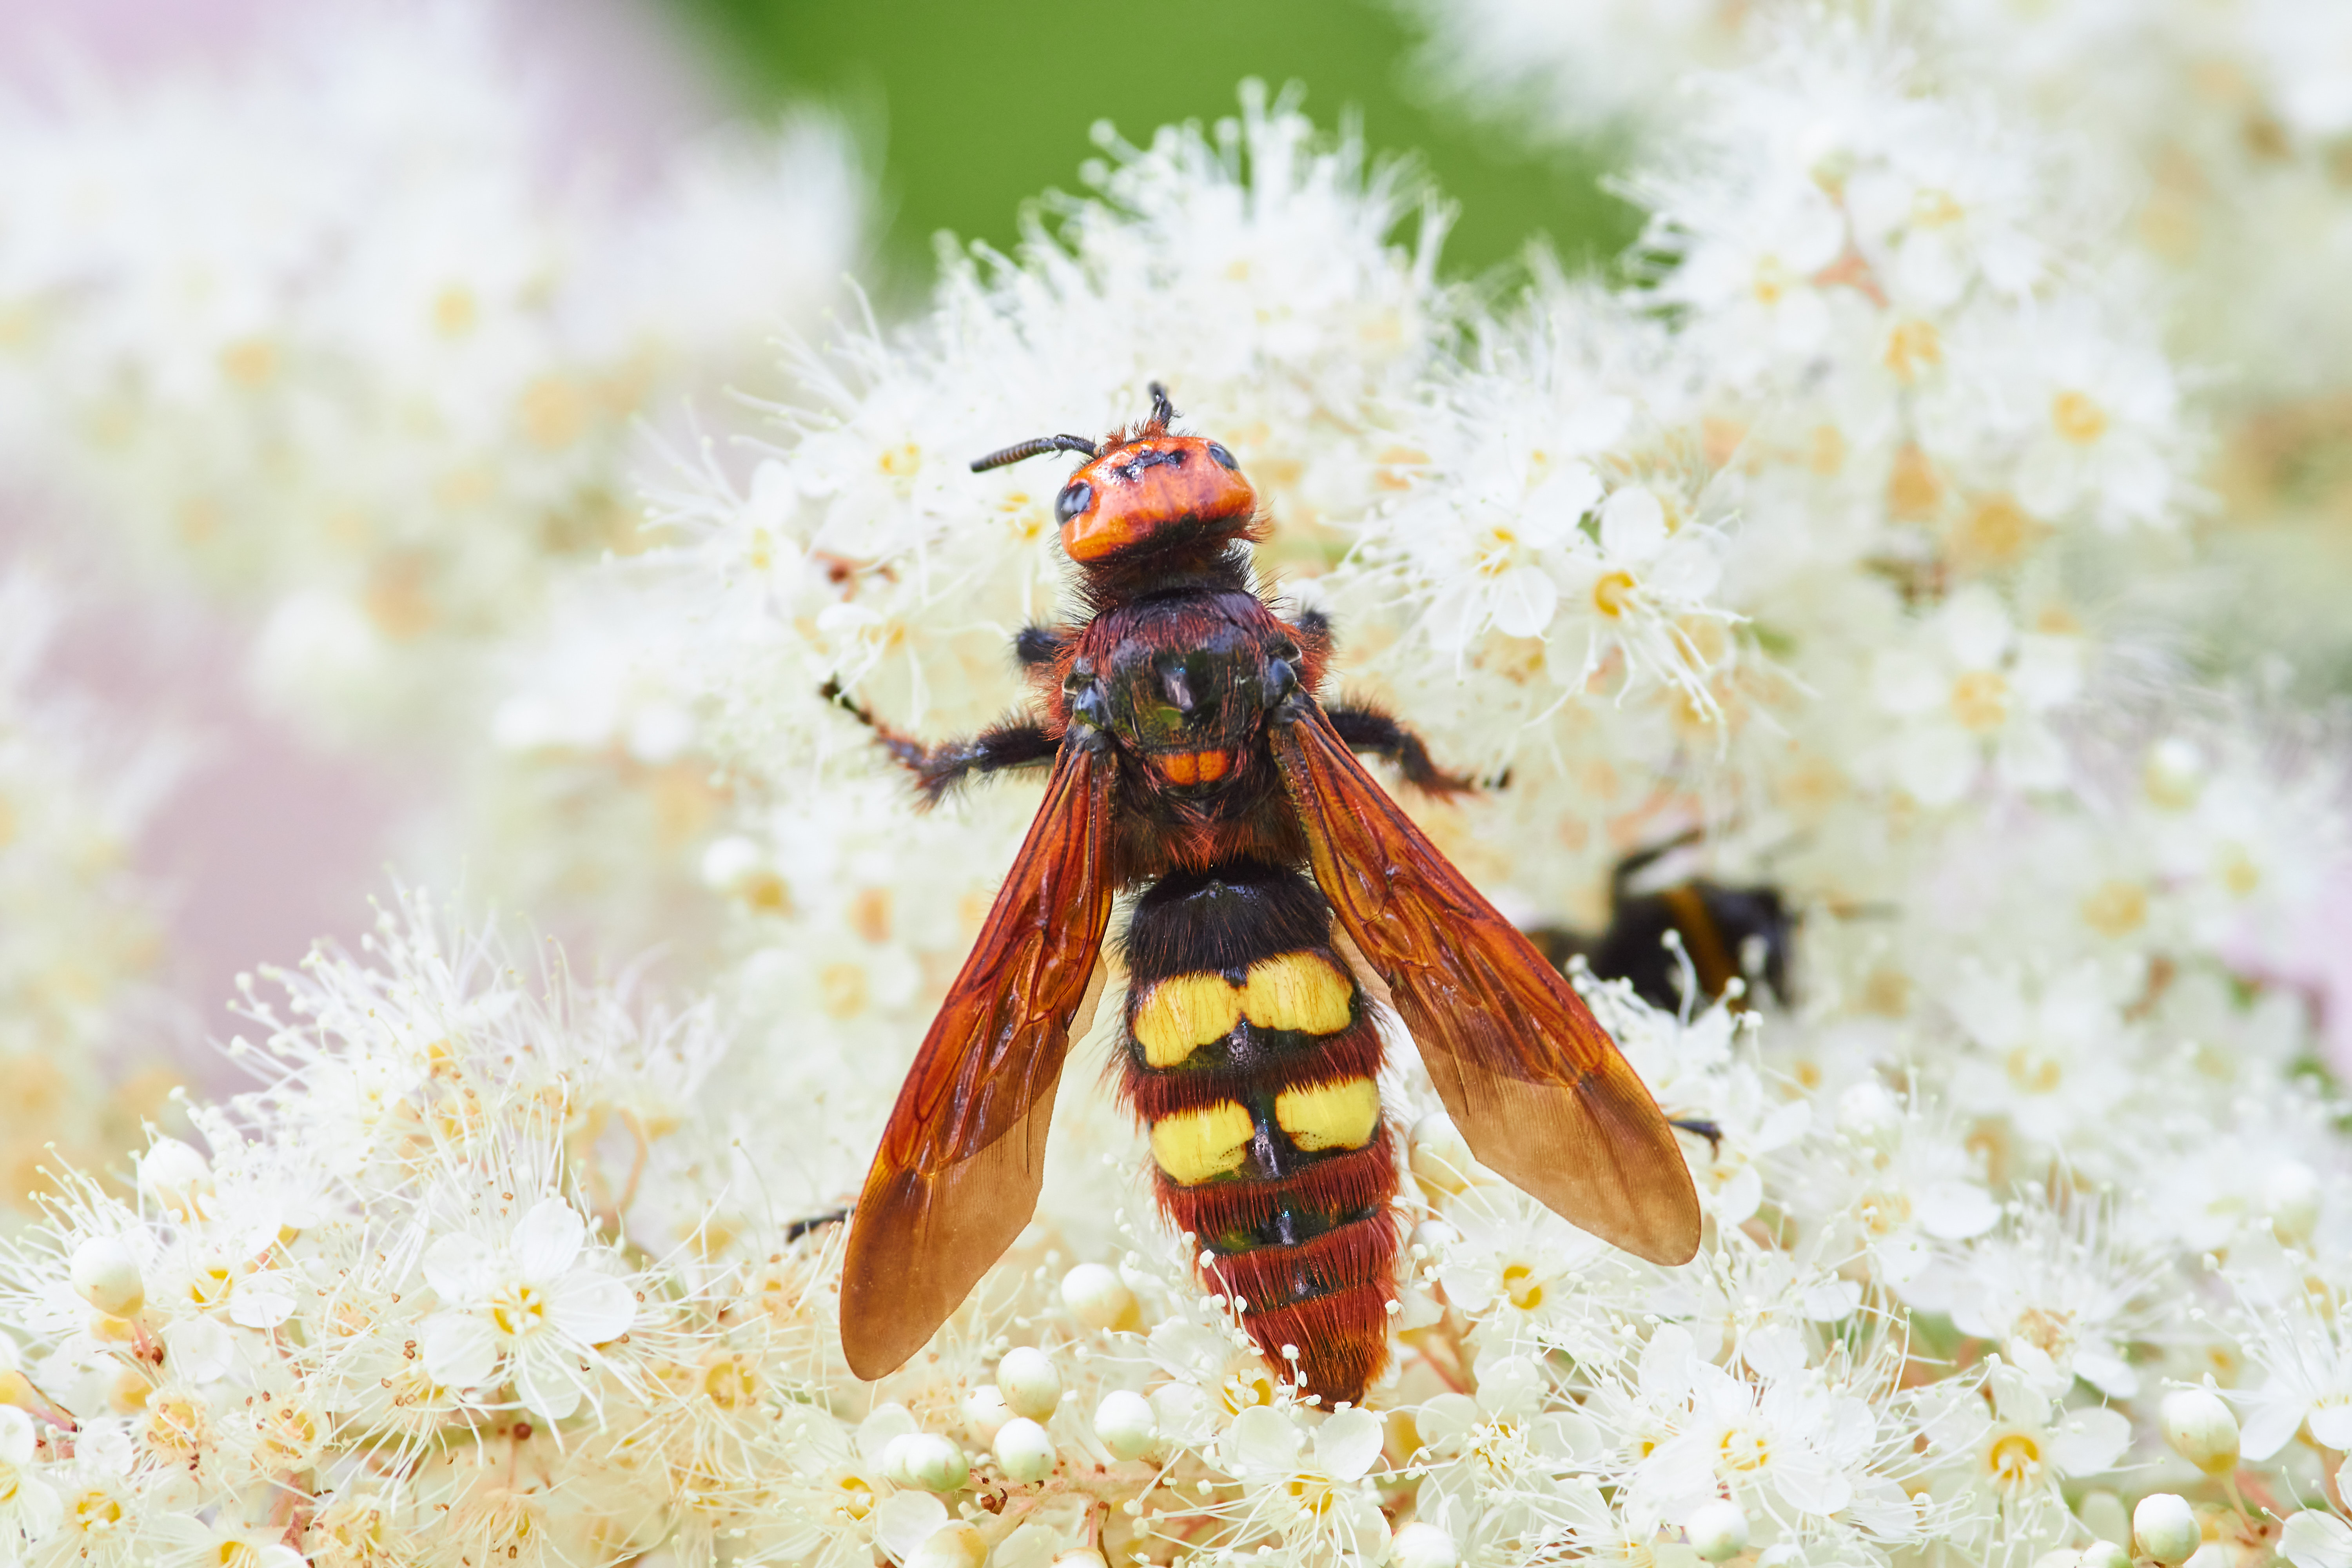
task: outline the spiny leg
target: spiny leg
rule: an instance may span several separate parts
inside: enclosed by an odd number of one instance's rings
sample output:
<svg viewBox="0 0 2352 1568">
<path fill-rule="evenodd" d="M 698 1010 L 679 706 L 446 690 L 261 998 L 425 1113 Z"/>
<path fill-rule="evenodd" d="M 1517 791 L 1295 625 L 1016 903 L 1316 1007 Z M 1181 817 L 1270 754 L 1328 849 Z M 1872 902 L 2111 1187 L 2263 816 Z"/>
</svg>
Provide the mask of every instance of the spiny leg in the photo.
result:
<svg viewBox="0 0 2352 1568">
<path fill-rule="evenodd" d="M 837 680 L 827 680 L 819 694 L 868 727 L 887 752 L 914 775 L 923 804 L 929 806 L 974 776 L 1052 763 L 1060 743 L 1034 721 L 1018 718 L 1003 720 L 970 740 L 928 746 L 885 723 L 842 689 Z"/>
<path fill-rule="evenodd" d="M 1339 735 L 1352 750 L 1374 754 L 1396 766 L 1406 783 L 1425 793 L 1441 797 L 1473 791 L 1476 782 L 1438 768 L 1421 737 L 1385 712 L 1367 706 L 1341 703 L 1324 710 Z"/>
</svg>

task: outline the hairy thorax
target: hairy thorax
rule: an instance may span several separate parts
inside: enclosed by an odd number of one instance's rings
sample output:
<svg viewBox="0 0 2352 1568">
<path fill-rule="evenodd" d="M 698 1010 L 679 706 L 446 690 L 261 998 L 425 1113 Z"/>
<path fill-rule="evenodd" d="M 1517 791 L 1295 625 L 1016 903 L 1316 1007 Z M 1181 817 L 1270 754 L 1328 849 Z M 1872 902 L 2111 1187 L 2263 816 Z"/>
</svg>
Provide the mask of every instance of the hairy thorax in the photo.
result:
<svg viewBox="0 0 2352 1568">
<path fill-rule="evenodd" d="M 1178 868 L 1199 868 L 1242 854 L 1285 860 L 1302 854 L 1268 742 L 1269 714 L 1305 675 L 1298 641 L 1291 629 L 1249 592 L 1201 590 L 1153 596 L 1109 609 L 1086 628 L 1066 681 L 1099 680 L 1119 762 L 1118 875 L 1126 883 Z"/>
</svg>

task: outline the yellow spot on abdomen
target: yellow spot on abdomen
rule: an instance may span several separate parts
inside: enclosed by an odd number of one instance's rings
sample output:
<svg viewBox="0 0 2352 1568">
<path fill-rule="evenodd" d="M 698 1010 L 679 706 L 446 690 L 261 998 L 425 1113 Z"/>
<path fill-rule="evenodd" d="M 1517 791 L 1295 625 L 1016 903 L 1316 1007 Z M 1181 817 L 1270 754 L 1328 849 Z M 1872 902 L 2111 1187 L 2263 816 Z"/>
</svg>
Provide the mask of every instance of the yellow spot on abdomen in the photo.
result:
<svg viewBox="0 0 2352 1568">
<path fill-rule="evenodd" d="M 1247 1111 L 1236 1102 L 1222 1101 L 1201 1110 L 1181 1112 L 1153 1122 L 1150 1135 L 1154 1160 L 1160 1169 L 1180 1184 L 1194 1185 L 1239 1168 L 1255 1127 Z"/>
<path fill-rule="evenodd" d="M 1360 1078 L 1283 1091 L 1276 1100 L 1276 1121 L 1302 1152 L 1360 1148 L 1370 1142 L 1380 1122 L 1380 1105 L 1375 1084 L 1369 1079 Z"/>
<path fill-rule="evenodd" d="M 1197 1048 L 1231 1033 L 1241 1015 L 1242 994 L 1218 973 L 1178 974 L 1152 984 L 1134 1014 L 1133 1031 L 1150 1068 L 1169 1068 L 1184 1060 Z"/>
<path fill-rule="evenodd" d="M 1314 952 L 1294 952 L 1269 958 L 1251 966 L 1240 995 L 1241 1010 L 1256 1027 L 1324 1035 L 1344 1030 L 1351 1018 L 1352 983 L 1328 960 Z"/>
</svg>

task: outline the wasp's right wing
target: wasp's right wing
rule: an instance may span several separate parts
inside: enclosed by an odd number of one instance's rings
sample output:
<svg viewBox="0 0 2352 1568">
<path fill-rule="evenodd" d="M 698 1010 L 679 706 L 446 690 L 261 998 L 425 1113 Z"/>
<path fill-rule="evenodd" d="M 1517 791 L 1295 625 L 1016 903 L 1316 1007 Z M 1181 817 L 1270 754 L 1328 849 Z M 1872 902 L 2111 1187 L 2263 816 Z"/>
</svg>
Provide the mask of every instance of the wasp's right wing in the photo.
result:
<svg viewBox="0 0 2352 1568">
<path fill-rule="evenodd" d="M 1318 707 L 1307 700 L 1298 718 L 1276 729 L 1273 741 L 1291 800 L 1305 830 L 1316 879 L 1348 933 L 1388 987 L 1443 1100 L 1475 1157 L 1580 1227 L 1654 1262 L 1680 1265 L 1696 1253 L 1702 1220 L 1692 1178 L 1672 1131 L 1646 1089 L 1566 981 L 1428 839 L 1363 767 Z"/>
<path fill-rule="evenodd" d="M 842 1282 L 841 1325 L 845 1358 L 857 1376 L 872 1381 L 894 1370 L 919 1351 L 1031 1219 L 1040 1188 L 1047 1127 L 1074 1015 L 1087 995 L 1110 910 L 1108 788 L 1116 765 L 1108 750 L 1071 742 L 1059 752 L 1040 809 L 976 942 L 907 1074 L 852 1217 Z"/>
</svg>

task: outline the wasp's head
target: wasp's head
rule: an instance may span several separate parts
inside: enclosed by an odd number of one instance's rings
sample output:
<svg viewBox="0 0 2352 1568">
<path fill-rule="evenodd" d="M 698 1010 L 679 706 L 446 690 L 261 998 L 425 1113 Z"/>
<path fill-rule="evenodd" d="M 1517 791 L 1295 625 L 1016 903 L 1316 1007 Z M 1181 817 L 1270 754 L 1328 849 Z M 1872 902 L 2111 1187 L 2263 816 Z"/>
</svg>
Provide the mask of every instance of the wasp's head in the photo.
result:
<svg viewBox="0 0 2352 1568">
<path fill-rule="evenodd" d="M 1154 383 L 1154 416 L 1133 432 L 1117 431 L 1098 445 L 1077 437 L 1055 436 L 1020 444 L 973 462 L 975 472 L 1056 449 L 1080 452 L 1088 458 L 1060 490 L 1055 508 L 1065 550 L 1074 561 L 1085 565 L 1181 549 L 1220 551 L 1234 542 L 1255 538 L 1256 494 L 1228 448 L 1205 437 L 1171 434 L 1167 427 L 1176 415 L 1163 388 Z"/>
</svg>

